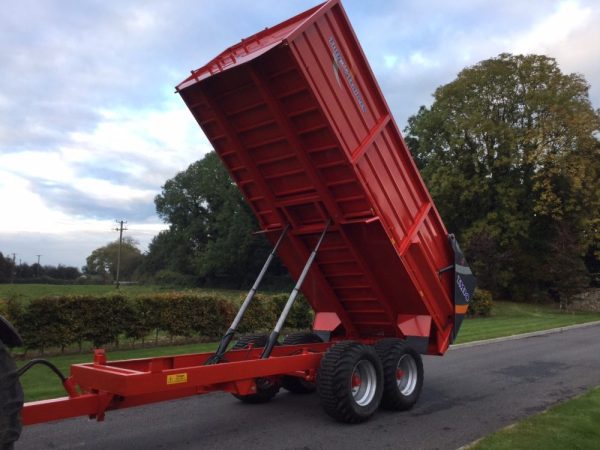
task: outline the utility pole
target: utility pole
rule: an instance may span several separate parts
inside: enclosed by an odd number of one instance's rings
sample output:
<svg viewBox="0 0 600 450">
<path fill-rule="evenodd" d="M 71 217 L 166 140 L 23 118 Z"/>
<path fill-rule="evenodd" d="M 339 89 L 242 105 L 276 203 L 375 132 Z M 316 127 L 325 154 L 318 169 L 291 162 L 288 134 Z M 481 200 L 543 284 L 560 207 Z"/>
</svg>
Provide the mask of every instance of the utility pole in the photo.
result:
<svg viewBox="0 0 600 450">
<path fill-rule="evenodd" d="M 120 226 L 114 229 L 115 231 L 119 231 L 119 238 L 118 255 L 117 260 L 116 283 L 116 288 L 119 289 L 120 285 L 119 279 L 120 271 L 121 252 L 123 231 L 128 229 L 123 227 L 125 226 L 123 225 L 127 223 L 127 221 L 121 220 L 116 220 L 116 221 L 119 225 Z"/>
<path fill-rule="evenodd" d="M 39 278 L 40 264 L 40 257 L 43 255 L 39 254 L 38 253 L 37 258 L 36 276 L 38 278 Z"/>
<path fill-rule="evenodd" d="M 13 259 L 13 267 L 11 279 L 11 284 L 14 283 L 14 279 L 16 275 L 16 253 L 12 253 Z"/>
</svg>

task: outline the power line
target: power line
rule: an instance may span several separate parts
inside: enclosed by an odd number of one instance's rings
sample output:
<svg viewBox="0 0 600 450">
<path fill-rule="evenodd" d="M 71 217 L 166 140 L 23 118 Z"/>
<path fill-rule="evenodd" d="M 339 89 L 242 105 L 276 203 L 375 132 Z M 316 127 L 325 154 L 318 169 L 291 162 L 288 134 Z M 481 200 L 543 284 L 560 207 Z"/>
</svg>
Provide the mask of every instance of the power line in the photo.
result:
<svg viewBox="0 0 600 450">
<path fill-rule="evenodd" d="M 121 252 L 122 242 L 123 231 L 127 230 L 128 229 L 123 227 L 125 226 L 123 225 L 127 223 L 127 221 L 121 220 L 116 220 L 116 221 L 119 225 L 120 226 L 114 229 L 115 231 L 119 231 L 119 237 L 118 256 L 117 260 L 116 283 L 116 288 L 119 289 L 120 284 L 119 280 L 120 270 Z"/>
</svg>

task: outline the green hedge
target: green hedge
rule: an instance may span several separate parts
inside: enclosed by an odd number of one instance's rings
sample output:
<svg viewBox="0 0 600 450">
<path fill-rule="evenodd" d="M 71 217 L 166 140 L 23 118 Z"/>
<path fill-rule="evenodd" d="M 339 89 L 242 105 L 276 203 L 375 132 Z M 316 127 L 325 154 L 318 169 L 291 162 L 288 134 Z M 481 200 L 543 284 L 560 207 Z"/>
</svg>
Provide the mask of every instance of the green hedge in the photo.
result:
<svg viewBox="0 0 600 450">
<path fill-rule="evenodd" d="M 228 299 L 217 295 L 189 293 L 184 292 L 155 294 L 129 298 L 118 294 L 106 296 L 69 296 L 45 297 L 33 300 L 25 306 L 15 301 L 0 301 L 0 311 L 16 326 L 24 340 L 26 350 L 36 350 L 42 353 L 51 348 L 63 350 L 67 347 L 77 345 L 81 351 L 84 343 L 89 342 L 95 347 L 110 345 L 118 346 L 122 338 L 144 342 L 148 339 L 158 340 L 160 335 L 166 335 L 172 340 L 179 337 L 184 338 L 218 339 L 227 329 L 239 307 Z M 238 332 L 243 333 L 273 329 L 288 296 L 276 295 L 257 295 L 241 323 Z M 313 318 L 312 311 L 304 298 L 299 297 L 290 314 L 285 327 L 296 329 L 311 328 Z"/>
</svg>

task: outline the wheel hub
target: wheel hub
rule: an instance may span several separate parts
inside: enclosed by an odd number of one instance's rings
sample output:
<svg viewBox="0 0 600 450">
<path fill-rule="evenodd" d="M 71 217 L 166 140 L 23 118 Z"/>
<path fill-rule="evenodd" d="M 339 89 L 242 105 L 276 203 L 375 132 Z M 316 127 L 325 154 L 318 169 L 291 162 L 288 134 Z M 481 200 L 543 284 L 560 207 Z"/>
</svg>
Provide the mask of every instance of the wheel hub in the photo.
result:
<svg viewBox="0 0 600 450">
<path fill-rule="evenodd" d="M 355 373 L 352 377 L 352 385 L 353 391 L 358 389 L 360 386 L 362 381 L 359 375 Z"/>
<path fill-rule="evenodd" d="M 398 388 L 402 395 L 407 396 L 411 395 L 414 391 L 416 387 L 418 378 L 417 365 L 415 359 L 409 354 L 405 354 L 399 359 L 396 371 L 396 380 Z"/>
<path fill-rule="evenodd" d="M 377 377 L 375 368 L 371 362 L 366 360 L 360 360 L 355 366 L 351 378 L 351 390 L 354 400 L 358 405 L 363 406 L 369 405 L 375 396 L 377 385 Z"/>
</svg>

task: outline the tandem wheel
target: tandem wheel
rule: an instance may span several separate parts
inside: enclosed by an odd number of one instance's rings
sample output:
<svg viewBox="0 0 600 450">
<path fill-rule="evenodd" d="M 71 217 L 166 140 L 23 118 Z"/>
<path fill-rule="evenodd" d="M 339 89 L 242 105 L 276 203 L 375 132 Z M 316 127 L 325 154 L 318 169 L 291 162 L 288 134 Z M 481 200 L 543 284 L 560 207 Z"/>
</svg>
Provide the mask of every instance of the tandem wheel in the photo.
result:
<svg viewBox="0 0 600 450">
<path fill-rule="evenodd" d="M 338 421 L 349 423 L 358 423 L 369 419 L 376 411 L 380 403 L 383 393 L 383 369 L 381 361 L 373 347 L 350 341 L 346 341 L 334 345 L 326 352 L 321 361 L 317 379 L 317 389 L 324 411 Z"/>
<path fill-rule="evenodd" d="M 384 389 L 381 404 L 382 408 L 390 410 L 407 410 L 413 407 L 419 397 L 423 385 L 424 375 L 423 365 L 421 355 L 400 339 L 385 339 L 375 344 L 375 349 L 380 358 L 383 366 L 384 384 Z"/>
</svg>

